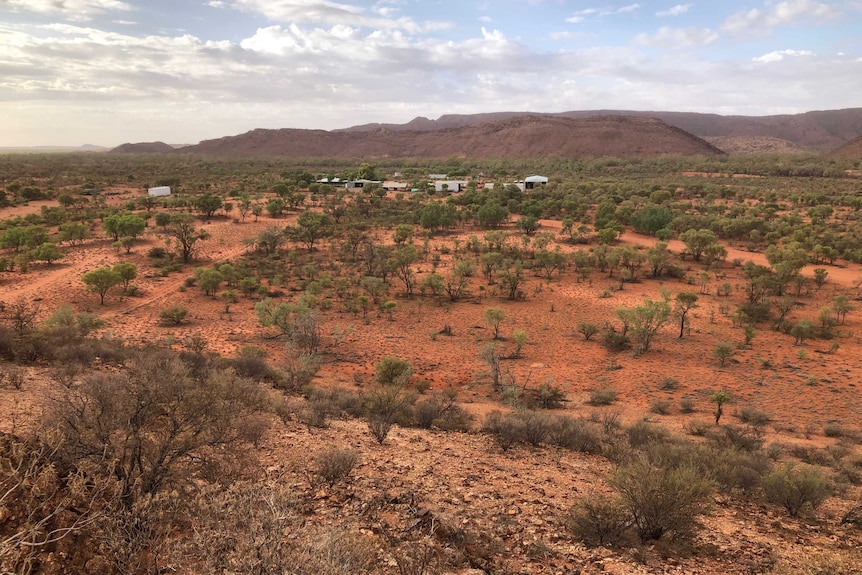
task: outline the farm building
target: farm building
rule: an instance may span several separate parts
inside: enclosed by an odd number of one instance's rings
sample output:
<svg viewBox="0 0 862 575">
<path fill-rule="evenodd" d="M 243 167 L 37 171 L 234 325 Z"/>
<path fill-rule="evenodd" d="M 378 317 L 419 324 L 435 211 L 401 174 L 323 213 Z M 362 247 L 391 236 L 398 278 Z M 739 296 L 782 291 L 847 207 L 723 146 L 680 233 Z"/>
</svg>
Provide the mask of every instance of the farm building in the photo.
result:
<svg viewBox="0 0 862 575">
<path fill-rule="evenodd" d="M 467 186 L 468 182 L 465 180 L 434 180 L 435 192 L 442 192 L 445 190 L 449 192 L 461 192 Z"/>
<path fill-rule="evenodd" d="M 535 175 L 525 178 L 524 183 L 525 189 L 533 189 L 537 187 L 546 185 L 549 181 L 547 177 L 536 175 Z"/>
<path fill-rule="evenodd" d="M 388 191 L 401 192 L 407 191 L 410 187 L 408 183 L 393 181 L 384 181 L 382 185 L 383 188 Z"/>
<path fill-rule="evenodd" d="M 352 180 L 345 182 L 345 188 L 363 188 L 368 187 L 372 184 L 379 184 L 382 182 L 380 181 L 364 179 L 359 179 L 355 180 Z"/>
<path fill-rule="evenodd" d="M 170 186 L 161 186 L 148 189 L 148 196 L 153 197 L 163 197 L 171 195 L 171 190 Z"/>
</svg>

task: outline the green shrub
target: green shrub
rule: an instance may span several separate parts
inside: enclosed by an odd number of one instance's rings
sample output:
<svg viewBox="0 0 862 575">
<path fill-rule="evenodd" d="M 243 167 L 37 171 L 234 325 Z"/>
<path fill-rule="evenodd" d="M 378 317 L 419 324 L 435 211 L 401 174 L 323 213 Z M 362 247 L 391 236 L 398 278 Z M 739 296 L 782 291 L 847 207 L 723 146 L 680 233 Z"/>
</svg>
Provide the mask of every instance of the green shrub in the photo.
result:
<svg viewBox="0 0 862 575">
<path fill-rule="evenodd" d="M 791 516 L 797 516 L 806 506 L 815 509 L 829 496 L 831 490 L 828 483 L 818 468 L 811 466 L 804 466 L 800 469 L 788 464 L 780 468 L 774 470 L 764 478 L 764 491 L 769 502 L 783 506 Z"/>
<path fill-rule="evenodd" d="M 189 312 L 187 308 L 181 305 L 174 305 L 162 310 L 159 315 L 162 322 L 167 324 L 180 325 L 185 319 Z"/>
<path fill-rule="evenodd" d="M 382 385 L 393 385 L 397 383 L 405 383 L 412 374 L 412 367 L 409 361 L 392 356 L 388 356 L 381 359 L 375 366 L 375 377 L 377 382 Z"/>
<path fill-rule="evenodd" d="M 685 539 L 691 536 L 698 516 L 705 512 L 711 489 L 710 483 L 698 469 L 686 464 L 675 467 L 667 467 L 651 464 L 647 457 L 640 457 L 633 462 L 618 469 L 613 478 L 613 484 L 621 494 L 624 504 L 633 518 L 634 527 L 641 541 L 657 540 L 667 534 L 677 539 Z"/>
</svg>

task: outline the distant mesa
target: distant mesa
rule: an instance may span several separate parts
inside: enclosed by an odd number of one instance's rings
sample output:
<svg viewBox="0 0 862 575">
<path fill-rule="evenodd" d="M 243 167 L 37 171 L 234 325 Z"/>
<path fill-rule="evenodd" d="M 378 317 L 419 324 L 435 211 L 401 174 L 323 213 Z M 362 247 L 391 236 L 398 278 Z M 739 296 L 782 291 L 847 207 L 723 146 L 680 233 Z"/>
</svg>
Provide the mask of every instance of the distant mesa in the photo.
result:
<svg viewBox="0 0 862 575">
<path fill-rule="evenodd" d="M 862 135 L 859 138 L 832 151 L 828 155 L 828 157 L 855 160 L 862 160 Z"/>
<path fill-rule="evenodd" d="M 656 111 L 602 110 L 571 111 L 552 114 L 532 114 L 549 117 L 582 118 L 608 116 L 647 117 L 657 119 L 704 139 L 728 137 L 772 138 L 786 141 L 803 150 L 817 152 L 825 152 L 839 147 L 862 135 L 862 107 L 834 110 L 814 111 L 798 114 L 759 116 L 723 115 L 704 113 Z M 500 121 L 526 114 L 522 112 L 497 112 L 481 114 L 461 115 L 444 115 L 434 121 L 420 116 L 405 124 L 366 124 L 339 130 L 347 132 L 384 130 L 393 131 L 418 131 L 441 130 Z M 769 144 L 767 140 L 761 140 L 756 145 L 751 142 L 743 145 L 768 151 L 771 146 L 778 152 L 781 146 L 776 143 Z M 739 146 L 738 142 L 727 147 Z"/>
<path fill-rule="evenodd" d="M 135 143 L 126 143 L 110 150 L 109 153 L 171 153 L 175 151 L 175 147 L 160 141 L 155 142 Z"/>
<path fill-rule="evenodd" d="M 339 158 L 386 157 L 422 157 L 445 158 L 455 156 L 504 159 L 558 157 L 655 157 L 669 155 L 724 155 L 721 150 L 709 143 L 678 128 L 670 126 L 658 119 L 620 116 L 606 116 L 575 118 L 547 115 L 521 115 L 490 122 L 439 130 L 390 130 L 381 126 L 375 130 L 335 131 L 286 129 L 274 130 L 259 129 L 236 136 L 204 141 L 197 145 L 184 148 L 184 152 L 220 156 L 322 157 Z"/>
</svg>

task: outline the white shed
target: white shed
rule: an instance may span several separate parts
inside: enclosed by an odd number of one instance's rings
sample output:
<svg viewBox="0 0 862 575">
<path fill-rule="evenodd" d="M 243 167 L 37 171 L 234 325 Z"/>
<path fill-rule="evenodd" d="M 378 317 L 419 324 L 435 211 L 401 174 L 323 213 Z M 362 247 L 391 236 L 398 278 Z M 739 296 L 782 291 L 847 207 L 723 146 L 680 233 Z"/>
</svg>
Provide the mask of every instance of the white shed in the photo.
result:
<svg viewBox="0 0 862 575">
<path fill-rule="evenodd" d="M 524 185 L 526 189 L 532 189 L 542 185 L 546 185 L 549 181 L 547 177 L 536 175 L 525 178 Z"/>
<path fill-rule="evenodd" d="M 162 197 L 171 195 L 171 190 L 170 186 L 158 186 L 160 187 L 148 188 L 148 196 L 153 197 Z"/>
<path fill-rule="evenodd" d="M 467 186 L 468 182 L 465 180 L 437 180 L 434 182 L 435 192 L 439 193 L 445 190 L 449 192 L 461 192 Z"/>
</svg>

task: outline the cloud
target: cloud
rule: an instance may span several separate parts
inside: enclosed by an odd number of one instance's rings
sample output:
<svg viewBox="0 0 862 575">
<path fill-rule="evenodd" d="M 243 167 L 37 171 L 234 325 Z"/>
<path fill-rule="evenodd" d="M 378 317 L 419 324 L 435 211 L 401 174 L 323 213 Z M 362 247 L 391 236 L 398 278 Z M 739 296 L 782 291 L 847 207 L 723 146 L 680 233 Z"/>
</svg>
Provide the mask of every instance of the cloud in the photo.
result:
<svg viewBox="0 0 862 575">
<path fill-rule="evenodd" d="M 661 27 L 655 35 L 639 34 L 636 38 L 636 42 L 642 45 L 672 49 L 682 49 L 708 45 L 716 41 L 719 37 L 719 33 L 707 28 L 681 28 Z"/>
<path fill-rule="evenodd" d="M 365 27 L 362 18 L 381 18 L 367 10 L 354 20 L 274 21 L 244 34 L 242 41 L 207 41 L 191 34 L 167 33 L 136 35 L 131 27 L 115 31 L 67 23 L 43 26 L 0 23 L 0 121 L 4 128 L 0 145 L 71 144 L 158 140 L 184 142 L 239 133 L 258 127 L 333 128 L 374 121 L 406 121 L 415 116 L 502 110 L 554 111 L 605 108 L 694 111 L 745 114 L 788 113 L 817 108 L 841 108 L 855 105 L 853 98 L 862 91 L 858 54 L 822 57 L 797 49 L 740 60 L 705 58 L 699 50 L 678 50 L 714 42 L 715 30 L 665 27 L 627 46 L 571 49 L 563 43 L 548 48 L 511 36 L 489 24 L 451 39 L 413 33 L 400 26 Z M 673 52 L 646 50 L 642 46 L 675 47 Z M 555 39 L 571 38 L 571 32 L 560 32 Z"/>
<path fill-rule="evenodd" d="M 694 4 L 679 4 L 674 6 L 669 9 L 656 12 L 656 16 L 662 17 L 669 16 L 678 16 L 687 13 Z"/>
<path fill-rule="evenodd" d="M 420 33 L 450 28 L 454 26 L 450 21 L 430 21 L 420 23 L 409 17 L 395 18 L 393 7 L 385 5 L 391 3 L 377 2 L 373 11 L 377 15 L 369 15 L 364 8 L 356 5 L 319 0 L 232 0 L 232 6 L 238 9 L 258 13 L 275 22 L 326 25 L 343 25 L 367 28 L 392 30 L 397 29 L 412 33 Z"/>
<path fill-rule="evenodd" d="M 584 9 L 577 11 L 571 16 L 565 19 L 566 22 L 575 23 L 575 24 L 584 22 L 588 16 L 593 16 L 595 15 L 600 17 L 624 14 L 632 12 L 641 8 L 641 4 L 635 3 L 616 8 L 606 8 L 600 9 L 592 8 Z"/>
<path fill-rule="evenodd" d="M 130 11 L 134 9 L 130 4 L 117 0 L 3 0 L 0 5 L 9 8 L 13 11 L 26 11 L 45 14 L 63 14 L 71 20 L 87 20 L 96 15 L 103 14 L 110 11 Z"/>
<path fill-rule="evenodd" d="M 788 49 L 784 50 L 770 52 L 761 56 L 753 58 L 752 61 L 756 63 L 769 63 L 781 61 L 787 56 L 793 57 L 806 56 L 815 56 L 814 52 L 807 50 L 797 50 Z"/>
<path fill-rule="evenodd" d="M 773 4 L 767 3 L 765 9 L 755 9 L 734 13 L 723 23 L 722 28 L 727 31 L 737 33 L 766 32 L 775 27 L 791 24 L 800 21 L 824 20 L 836 17 L 840 14 L 840 10 L 832 5 L 816 2 L 812 0 L 789 0 Z"/>
<path fill-rule="evenodd" d="M 223 8 L 227 6 L 226 2 L 222 0 L 209 0 L 206 4 L 207 6 L 218 9 Z"/>
</svg>

